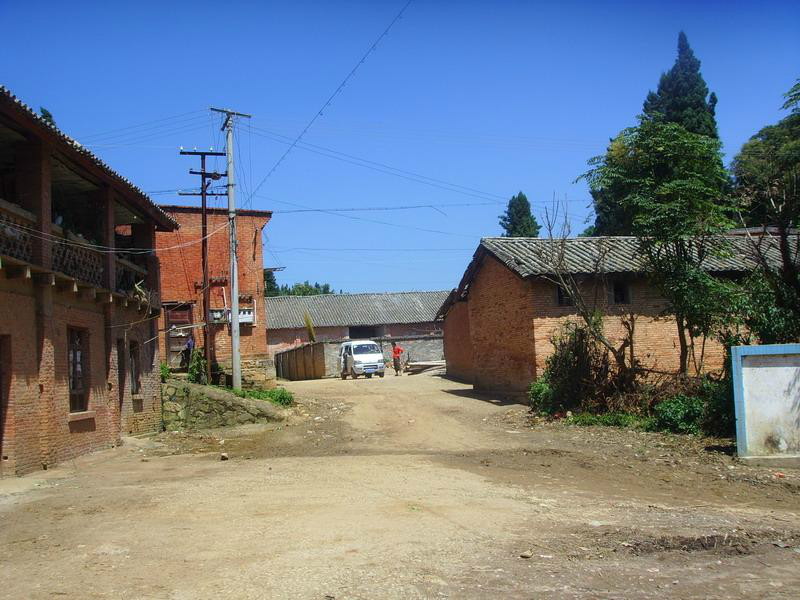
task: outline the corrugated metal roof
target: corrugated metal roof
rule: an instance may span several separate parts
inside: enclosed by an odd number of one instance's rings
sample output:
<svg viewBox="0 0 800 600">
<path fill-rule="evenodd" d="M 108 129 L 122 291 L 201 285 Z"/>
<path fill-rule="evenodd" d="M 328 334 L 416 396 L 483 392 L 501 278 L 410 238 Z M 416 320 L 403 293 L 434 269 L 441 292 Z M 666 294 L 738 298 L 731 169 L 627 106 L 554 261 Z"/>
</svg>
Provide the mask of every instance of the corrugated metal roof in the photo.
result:
<svg viewBox="0 0 800 600">
<path fill-rule="evenodd" d="M 18 109 L 25 113 L 39 125 L 53 133 L 72 150 L 89 158 L 101 169 L 128 188 L 160 216 L 164 223 L 168 224 L 173 228 L 177 228 L 177 223 L 159 207 L 137 186 L 128 179 L 118 173 L 93 153 L 77 141 L 64 133 L 57 127 L 44 119 L 29 106 L 16 96 L 5 86 L 0 85 L 0 96 L 11 102 Z"/>
<path fill-rule="evenodd" d="M 566 271 L 575 274 L 610 273 L 644 273 L 644 263 L 640 249 L 640 241 L 637 237 L 613 236 L 560 239 L 524 238 L 482 238 L 481 246 L 522 277 L 553 274 L 555 266 L 562 262 Z M 709 253 L 704 260 L 704 267 L 711 272 L 743 272 L 753 270 L 757 265 L 754 259 L 751 239 L 744 236 L 724 236 L 715 241 L 720 252 Z M 770 246 L 770 254 L 777 250 L 772 242 L 764 238 L 764 243 Z M 778 254 L 771 258 L 778 259 Z"/>
<path fill-rule="evenodd" d="M 305 326 L 304 317 L 306 311 L 310 314 L 314 326 L 372 326 L 399 323 L 422 323 L 434 321 L 437 311 L 451 291 L 424 291 L 416 292 L 346 294 L 330 294 L 311 296 L 289 296 L 267 297 L 265 301 L 268 329 L 301 328 Z"/>
</svg>

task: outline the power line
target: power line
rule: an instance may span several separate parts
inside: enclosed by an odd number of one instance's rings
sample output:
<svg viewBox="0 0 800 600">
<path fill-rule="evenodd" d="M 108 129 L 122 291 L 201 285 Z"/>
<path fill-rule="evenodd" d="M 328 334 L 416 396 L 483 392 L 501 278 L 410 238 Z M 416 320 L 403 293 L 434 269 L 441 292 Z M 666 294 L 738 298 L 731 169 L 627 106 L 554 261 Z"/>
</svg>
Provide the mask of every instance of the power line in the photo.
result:
<svg viewBox="0 0 800 600">
<path fill-rule="evenodd" d="M 246 201 L 251 202 L 256 193 L 266 181 L 277 169 L 283 161 L 326 109 L 344 88 L 347 83 L 355 74 L 371 53 L 376 49 L 378 45 L 401 17 L 413 0 L 408 0 L 376 40 L 372 44 L 361 58 L 342 81 L 339 85 L 323 104 L 269 171 L 254 189 Z"/>
<path fill-rule="evenodd" d="M 114 129 L 99 133 L 82 136 L 80 139 L 91 139 L 106 138 L 123 137 L 127 135 L 136 135 L 140 132 L 124 133 L 121 132 L 144 128 L 143 130 L 157 129 L 161 127 L 170 127 L 175 125 L 175 123 L 165 123 L 168 121 L 182 121 L 187 122 L 195 120 L 201 116 L 205 117 L 205 111 L 197 110 L 158 119 L 151 121 Z M 160 123 L 160 125 L 156 125 L 152 127 L 149 126 L 156 123 Z M 187 119 L 188 115 L 197 115 Z"/>
</svg>

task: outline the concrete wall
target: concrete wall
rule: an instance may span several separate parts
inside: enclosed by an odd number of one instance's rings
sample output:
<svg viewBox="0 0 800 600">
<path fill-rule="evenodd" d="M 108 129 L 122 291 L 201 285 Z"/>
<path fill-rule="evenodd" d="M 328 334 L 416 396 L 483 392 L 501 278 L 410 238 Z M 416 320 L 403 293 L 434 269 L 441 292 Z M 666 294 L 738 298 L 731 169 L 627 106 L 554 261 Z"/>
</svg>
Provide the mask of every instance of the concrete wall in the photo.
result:
<svg viewBox="0 0 800 600">
<path fill-rule="evenodd" d="M 341 343 L 346 340 L 316 342 L 280 352 L 274 356 L 277 377 L 291 380 L 314 379 L 340 376 L 339 348 Z M 431 361 L 444 359 L 442 336 L 426 336 L 394 337 L 390 339 L 375 339 L 381 348 L 386 362 L 391 362 L 391 341 L 397 342 L 405 351 L 409 361 Z"/>
<path fill-rule="evenodd" d="M 420 323 L 385 324 L 376 327 L 378 334 L 371 339 L 387 338 L 410 339 L 430 335 L 442 335 L 438 323 Z M 287 329 L 268 329 L 267 334 L 270 354 L 274 356 L 278 352 L 309 342 L 306 327 Z M 349 326 L 315 327 L 315 333 L 316 341 L 332 341 L 339 342 L 349 339 Z"/>
<path fill-rule="evenodd" d="M 795 466 L 800 465 L 800 344 L 735 347 L 732 353 L 737 426 L 737 444 L 739 457 L 795 458 Z"/>
</svg>

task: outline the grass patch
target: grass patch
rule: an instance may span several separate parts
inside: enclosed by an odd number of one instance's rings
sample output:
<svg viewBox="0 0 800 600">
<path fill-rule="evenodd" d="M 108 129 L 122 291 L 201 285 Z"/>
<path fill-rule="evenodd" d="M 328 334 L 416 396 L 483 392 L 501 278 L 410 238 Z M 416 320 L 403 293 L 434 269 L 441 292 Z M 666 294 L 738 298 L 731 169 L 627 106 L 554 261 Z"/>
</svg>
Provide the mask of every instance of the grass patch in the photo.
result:
<svg viewBox="0 0 800 600">
<path fill-rule="evenodd" d="M 566 419 L 567 423 L 580 426 L 600 426 L 630 428 L 650 430 L 652 426 L 650 418 L 623 412 L 613 412 L 609 413 L 598 414 L 586 413 L 578 413 L 571 416 Z"/>
<path fill-rule="evenodd" d="M 263 390 L 229 390 L 239 397 L 267 401 L 269 401 L 277 405 L 286 407 L 293 405 L 294 401 L 293 394 L 289 391 L 283 388 L 273 388 L 275 389 Z"/>
</svg>

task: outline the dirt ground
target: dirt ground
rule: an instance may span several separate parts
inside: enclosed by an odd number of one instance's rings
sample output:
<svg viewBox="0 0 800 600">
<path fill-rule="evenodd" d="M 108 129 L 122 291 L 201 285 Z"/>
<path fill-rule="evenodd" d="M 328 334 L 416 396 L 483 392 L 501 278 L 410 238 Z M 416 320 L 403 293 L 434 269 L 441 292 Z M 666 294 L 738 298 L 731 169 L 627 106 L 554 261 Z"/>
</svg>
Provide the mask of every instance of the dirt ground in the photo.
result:
<svg viewBox="0 0 800 600">
<path fill-rule="evenodd" d="M 284 423 L 128 440 L 122 447 L 88 456 L 43 473 L 0 481 L 0 598 L 151 598 L 177 600 L 205 598 L 366 598 L 797 598 L 800 585 L 800 472 L 744 466 L 733 460 L 730 441 L 531 422 L 525 407 L 474 395 L 469 387 L 435 375 L 299 382 L 287 384 L 300 400 Z"/>
</svg>

